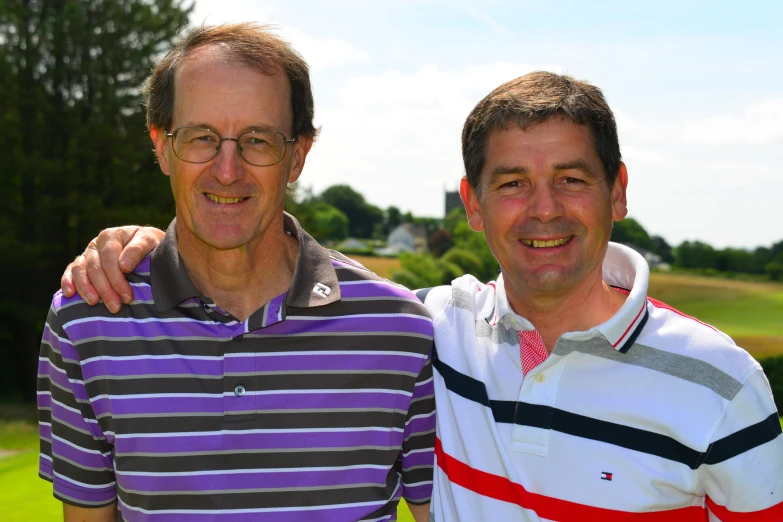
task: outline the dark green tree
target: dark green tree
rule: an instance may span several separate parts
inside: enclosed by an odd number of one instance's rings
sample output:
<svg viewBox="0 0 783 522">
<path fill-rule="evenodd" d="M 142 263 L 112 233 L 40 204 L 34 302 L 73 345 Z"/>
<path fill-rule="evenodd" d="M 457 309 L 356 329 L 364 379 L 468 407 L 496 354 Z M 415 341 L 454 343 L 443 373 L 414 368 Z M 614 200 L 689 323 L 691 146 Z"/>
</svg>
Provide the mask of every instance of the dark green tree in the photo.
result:
<svg viewBox="0 0 783 522">
<path fill-rule="evenodd" d="M 347 185 L 335 185 L 328 188 L 320 195 L 320 199 L 343 212 L 349 220 L 349 234 L 354 237 L 361 238 L 371 238 L 376 228 L 376 224 L 384 224 L 384 212 L 378 207 L 367 203 L 362 195 Z"/>
<path fill-rule="evenodd" d="M 679 267 L 686 268 L 715 269 L 717 265 L 717 260 L 718 254 L 712 246 L 699 241 L 685 241 L 676 248 L 674 253 L 675 257 L 675 265 Z"/>
<path fill-rule="evenodd" d="M 0 148 L 4 153 L 0 197 L 4 210 L 0 223 L 0 268 L 8 275 L 0 306 L 0 331 L 7 350 L 0 381 L 0 394 L 19 393 L 29 398 L 34 394 L 36 357 L 42 328 L 52 293 L 57 289 L 61 270 L 101 228 L 132 222 L 165 226 L 174 214 L 168 181 L 157 168 L 145 127 L 144 110 L 140 103 L 140 88 L 157 56 L 170 46 L 179 28 L 186 23 L 190 8 L 177 0 L 6 0 L 0 4 Z"/>
<path fill-rule="evenodd" d="M 655 245 L 646 230 L 633 218 L 626 218 L 622 220 L 614 223 L 610 239 L 614 242 L 634 245 L 650 251 L 654 251 Z"/>
<path fill-rule="evenodd" d="M 395 206 L 391 206 L 387 208 L 385 215 L 385 232 L 387 235 L 393 231 L 396 227 L 402 224 L 402 214 L 400 210 Z"/>
<path fill-rule="evenodd" d="M 663 237 L 655 235 L 651 237 L 651 239 L 653 246 L 652 251 L 660 256 L 663 262 L 672 264 L 674 261 L 673 249 L 666 241 Z"/>
</svg>

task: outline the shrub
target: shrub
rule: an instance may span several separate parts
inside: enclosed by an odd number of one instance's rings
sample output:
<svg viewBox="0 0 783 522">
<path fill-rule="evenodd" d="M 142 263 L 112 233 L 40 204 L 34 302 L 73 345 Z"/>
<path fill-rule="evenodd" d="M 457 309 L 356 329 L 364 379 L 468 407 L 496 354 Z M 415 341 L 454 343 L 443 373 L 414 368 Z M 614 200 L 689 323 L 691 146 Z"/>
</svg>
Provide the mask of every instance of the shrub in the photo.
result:
<svg viewBox="0 0 783 522">
<path fill-rule="evenodd" d="M 774 399 L 778 409 L 779 414 L 783 414 L 783 355 L 762 358 L 759 362 L 763 368 L 771 387 Z"/>
</svg>

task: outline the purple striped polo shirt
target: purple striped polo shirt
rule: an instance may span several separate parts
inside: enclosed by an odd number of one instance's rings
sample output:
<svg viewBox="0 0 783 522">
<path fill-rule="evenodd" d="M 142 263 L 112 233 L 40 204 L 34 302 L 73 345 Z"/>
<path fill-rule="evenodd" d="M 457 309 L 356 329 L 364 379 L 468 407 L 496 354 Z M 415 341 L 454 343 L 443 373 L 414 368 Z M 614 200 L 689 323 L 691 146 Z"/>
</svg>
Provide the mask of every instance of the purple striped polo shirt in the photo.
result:
<svg viewBox="0 0 783 522">
<path fill-rule="evenodd" d="M 42 339 L 38 373 L 38 397 L 41 447 L 39 476 L 53 482 L 54 497 L 82 508 L 119 504 L 118 520 L 176 522 L 253 520 L 276 521 L 393 521 L 400 497 L 412 503 L 428 503 L 431 494 L 435 419 L 431 359 L 433 332 L 429 314 L 409 290 L 379 277 L 340 254 L 323 248 L 286 214 L 286 230 L 299 241 L 299 253 L 291 286 L 244 321 L 238 321 L 194 288 L 178 254 L 174 222 L 161 243 L 128 277 L 134 288 L 134 302 L 113 316 L 103 306 L 89 307 L 78 297 L 54 296 Z"/>
</svg>

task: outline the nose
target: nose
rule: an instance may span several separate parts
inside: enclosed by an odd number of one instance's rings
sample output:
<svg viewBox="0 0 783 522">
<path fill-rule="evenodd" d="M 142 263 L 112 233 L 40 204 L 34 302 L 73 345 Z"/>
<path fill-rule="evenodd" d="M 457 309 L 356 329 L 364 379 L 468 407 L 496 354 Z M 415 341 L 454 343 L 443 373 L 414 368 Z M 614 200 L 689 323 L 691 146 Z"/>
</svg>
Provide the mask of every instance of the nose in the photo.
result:
<svg viewBox="0 0 783 522">
<path fill-rule="evenodd" d="M 544 223 L 547 223 L 563 215 L 563 208 L 562 204 L 559 200 L 557 191 L 550 183 L 540 183 L 535 186 L 531 195 L 528 201 L 528 211 L 529 217 L 535 218 Z"/>
<path fill-rule="evenodd" d="M 221 143 L 220 150 L 212 166 L 211 171 L 212 175 L 223 185 L 229 185 L 244 178 L 244 163 L 237 150 L 238 144 L 234 139 L 224 139 Z"/>
</svg>

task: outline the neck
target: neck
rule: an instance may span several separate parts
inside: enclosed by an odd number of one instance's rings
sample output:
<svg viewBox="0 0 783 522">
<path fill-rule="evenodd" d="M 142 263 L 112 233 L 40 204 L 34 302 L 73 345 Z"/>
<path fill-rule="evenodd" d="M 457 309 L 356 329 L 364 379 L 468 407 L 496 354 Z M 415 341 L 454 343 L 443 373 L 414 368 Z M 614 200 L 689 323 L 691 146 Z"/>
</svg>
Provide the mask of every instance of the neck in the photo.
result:
<svg viewBox="0 0 783 522">
<path fill-rule="evenodd" d="M 206 244 L 196 237 L 177 220 L 178 248 L 188 275 L 196 288 L 201 294 L 209 297 L 221 308 L 232 314 L 238 321 L 243 321 L 269 301 L 289 288 L 293 277 L 298 251 L 298 242 L 284 231 L 282 211 L 264 233 L 247 244 L 234 249 L 220 250 Z"/>
<path fill-rule="evenodd" d="M 551 353 L 558 339 L 565 333 L 573 331 L 586 331 L 610 319 L 621 307 L 625 301 L 626 295 L 613 289 L 602 280 L 601 266 L 599 265 L 592 276 L 577 288 L 560 294 L 538 293 L 523 286 L 504 274 L 504 286 L 511 308 L 517 313 L 530 321 L 541 336 L 547 350 Z"/>
</svg>

